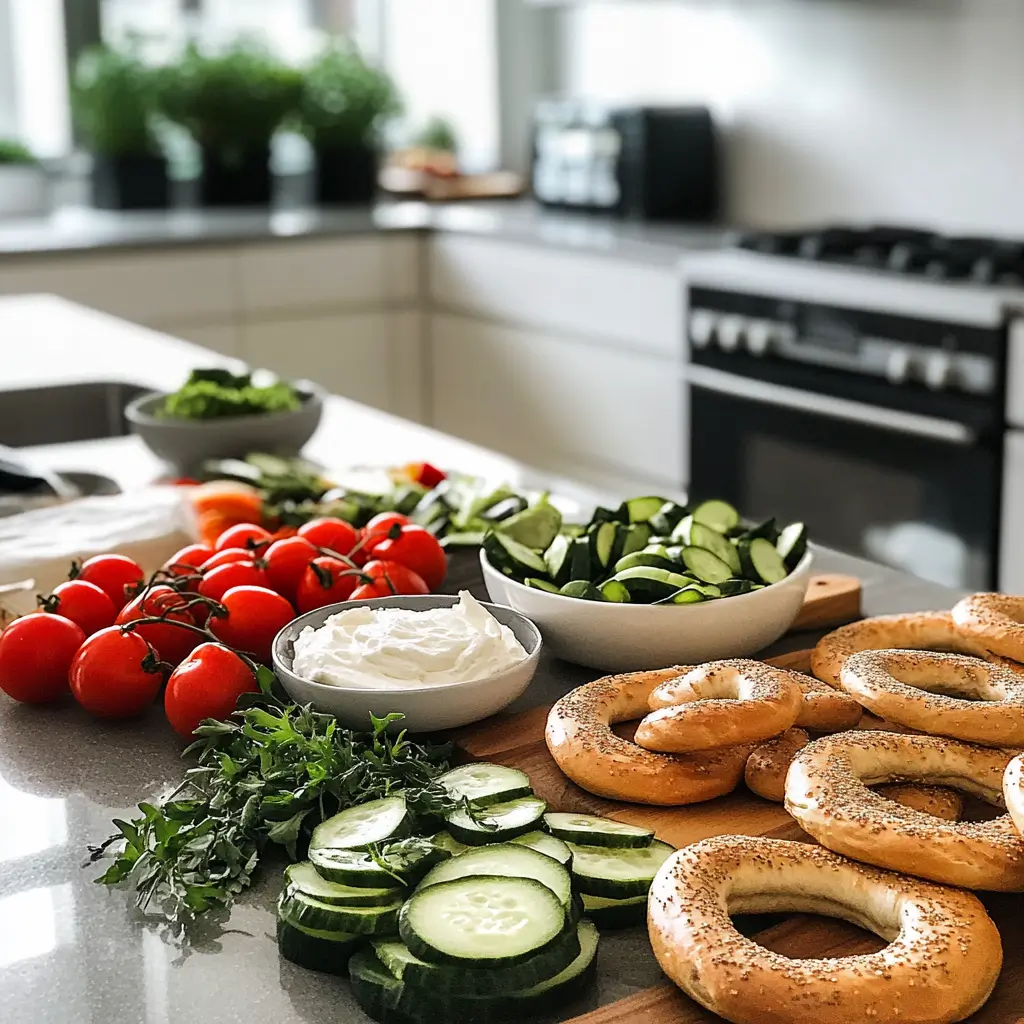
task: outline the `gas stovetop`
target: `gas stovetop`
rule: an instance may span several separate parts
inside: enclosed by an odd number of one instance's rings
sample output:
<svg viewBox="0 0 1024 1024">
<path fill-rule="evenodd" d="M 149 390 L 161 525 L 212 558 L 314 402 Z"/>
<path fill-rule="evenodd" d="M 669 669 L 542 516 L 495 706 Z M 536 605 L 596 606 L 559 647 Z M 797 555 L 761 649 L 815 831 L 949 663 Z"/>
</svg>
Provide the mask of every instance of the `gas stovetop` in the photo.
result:
<svg viewBox="0 0 1024 1024">
<path fill-rule="evenodd" d="M 744 233 L 736 240 L 740 249 L 812 262 L 859 267 L 935 281 L 966 282 L 1017 288 L 1024 285 L 1024 242 L 1002 239 L 945 236 L 922 230 L 892 226 L 854 227 L 836 226 L 783 232 L 759 231 Z"/>
</svg>

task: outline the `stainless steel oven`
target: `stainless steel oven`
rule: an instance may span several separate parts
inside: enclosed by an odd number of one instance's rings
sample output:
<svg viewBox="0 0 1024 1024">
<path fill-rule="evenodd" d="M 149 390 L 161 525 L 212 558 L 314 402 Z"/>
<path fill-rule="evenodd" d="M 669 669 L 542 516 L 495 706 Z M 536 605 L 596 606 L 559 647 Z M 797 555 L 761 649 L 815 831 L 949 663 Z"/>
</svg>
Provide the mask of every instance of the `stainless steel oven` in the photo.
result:
<svg viewBox="0 0 1024 1024">
<path fill-rule="evenodd" d="M 1003 443 L 1006 330 L 1003 309 L 988 291 L 917 282 L 893 291 L 887 277 L 817 266 L 794 279 L 751 254 L 728 253 L 691 268 L 689 291 L 689 343 L 690 490 L 692 497 L 721 496 L 754 518 L 776 516 L 782 521 L 805 520 L 814 540 L 955 587 L 989 590 L 996 586 Z"/>
</svg>

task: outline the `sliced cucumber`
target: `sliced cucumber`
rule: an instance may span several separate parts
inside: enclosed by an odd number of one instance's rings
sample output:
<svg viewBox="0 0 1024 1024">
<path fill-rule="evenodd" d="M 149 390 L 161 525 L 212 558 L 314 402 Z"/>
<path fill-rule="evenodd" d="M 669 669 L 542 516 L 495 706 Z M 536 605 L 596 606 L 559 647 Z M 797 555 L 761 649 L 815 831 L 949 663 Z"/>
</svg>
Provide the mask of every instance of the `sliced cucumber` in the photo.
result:
<svg viewBox="0 0 1024 1024">
<path fill-rule="evenodd" d="M 599 567 L 599 571 L 607 568 L 612 560 L 612 555 L 616 545 L 616 541 L 619 531 L 624 529 L 621 524 L 612 522 L 605 522 L 592 527 L 589 533 L 590 545 L 590 562 L 592 566 Z"/>
<path fill-rule="evenodd" d="M 587 814 L 577 814 L 558 812 L 549 812 L 544 815 L 544 825 L 551 834 L 562 840 L 590 846 L 601 846 L 619 848 L 640 848 L 650 846 L 654 839 L 654 831 L 605 818 Z"/>
<path fill-rule="evenodd" d="M 573 540 L 570 556 L 570 581 L 584 580 L 589 582 L 594 573 L 591 558 L 591 547 L 588 537 L 583 536 Z"/>
<path fill-rule="evenodd" d="M 680 527 L 686 527 L 673 534 L 672 540 L 680 541 L 684 546 L 693 546 L 708 550 L 728 565 L 734 574 L 738 574 L 741 570 L 740 558 L 734 544 L 718 531 L 695 520 L 690 516 L 681 522 Z"/>
<path fill-rule="evenodd" d="M 733 577 L 733 571 L 729 565 L 716 555 L 704 548 L 689 546 L 683 549 L 682 555 L 683 563 L 690 572 L 700 580 L 706 583 L 719 584 Z"/>
<path fill-rule="evenodd" d="M 443 850 L 447 851 L 453 856 L 457 856 L 474 848 L 460 842 L 452 837 L 450 833 L 446 831 L 441 831 L 431 837 L 431 842 Z"/>
<path fill-rule="evenodd" d="M 507 878 L 491 876 L 472 876 L 434 885 L 415 891 L 400 912 L 399 928 L 402 939 L 414 955 L 430 963 L 451 963 L 466 966 L 509 966 L 529 959 L 554 944 L 566 928 L 567 917 L 564 905 L 548 887 L 531 878 Z"/>
<path fill-rule="evenodd" d="M 693 584 L 674 592 L 669 596 L 654 602 L 657 605 L 664 605 L 668 604 L 683 605 L 694 604 L 699 603 L 707 599 L 705 588 L 696 584 Z"/>
<path fill-rule="evenodd" d="M 349 957 L 363 941 L 363 936 L 335 932 L 325 933 L 302 929 L 282 919 L 277 920 L 277 938 L 280 954 L 286 959 L 306 969 L 336 974 L 346 974 Z"/>
<path fill-rule="evenodd" d="M 481 808 L 533 794 L 529 777 L 520 770 L 502 765 L 481 762 L 463 765 L 452 769 L 440 776 L 438 781 L 454 798 L 465 798 L 475 807 Z"/>
<path fill-rule="evenodd" d="M 404 798 L 400 796 L 392 796 L 368 802 L 349 808 L 324 821 L 313 830 L 309 849 L 364 849 L 372 844 L 403 837 L 409 833 L 410 821 Z"/>
<path fill-rule="evenodd" d="M 647 894 L 618 900 L 582 894 L 583 914 L 601 928 L 614 929 L 644 924 L 646 920 L 648 898 Z"/>
<path fill-rule="evenodd" d="M 620 557 L 642 549 L 648 544 L 651 536 L 651 527 L 645 523 L 636 523 L 627 527 L 620 553 Z"/>
<path fill-rule="evenodd" d="M 393 887 L 372 888 L 346 885 L 325 879 L 309 861 L 290 865 L 285 871 L 285 891 L 294 890 L 327 904 L 342 906 L 380 906 L 389 904 L 402 897 L 404 889 Z"/>
<path fill-rule="evenodd" d="M 775 544 L 778 540 L 780 536 L 780 532 L 777 526 L 775 517 L 765 520 L 744 532 L 742 536 L 748 539 L 753 539 L 757 537 L 762 537 Z"/>
<path fill-rule="evenodd" d="M 718 500 L 709 500 L 697 505 L 693 510 L 693 516 L 695 521 L 711 527 L 724 534 L 738 526 L 740 521 L 739 514 L 733 506 L 724 501 Z"/>
<path fill-rule="evenodd" d="M 666 501 L 654 516 L 650 518 L 649 523 L 650 527 L 655 534 L 667 536 L 671 535 L 676 526 L 686 515 L 686 507 L 671 501 Z"/>
<path fill-rule="evenodd" d="M 663 497 L 645 496 L 629 499 L 624 503 L 627 510 L 629 523 L 633 524 L 640 523 L 647 523 L 653 517 L 659 513 L 666 503 Z"/>
<path fill-rule="evenodd" d="M 524 580 L 524 585 L 532 589 L 541 590 L 548 593 L 558 594 L 560 591 L 558 586 L 547 580 L 530 577 Z"/>
<path fill-rule="evenodd" d="M 769 585 L 778 582 L 787 577 L 788 571 L 782 558 L 772 543 L 764 538 L 754 538 L 753 540 L 740 542 L 739 549 L 745 573 L 753 579 Z"/>
<path fill-rule="evenodd" d="M 525 509 L 514 514 L 497 524 L 495 528 L 500 535 L 532 549 L 541 550 L 548 548 L 558 534 L 562 524 L 562 514 L 551 504 L 544 502 Z"/>
<path fill-rule="evenodd" d="M 546 802 L 534 796 L 528 796 L 492 805 L 476 815 L 477 821 L 461 809 L 448 816 L 447 821 L 449 831 L 456 840 L 474 846 L 506 841 L 520 835 L 536 830 L 546 810 Z"/>
<path fill-rule="evenodd" d="M 753 585 L 749 580 L 743 579 L 730 579 L 718 584 L 721 596 L 726 597 L 749 593 L 753 590 Z"/>
<path fill-rule="evenodd" d="M 436 845 L 429 848 L 389 857 L 388 862 L 394 873 L 390 873 L 378 864 L 365 852 L 352 850 L 327 848 L 317 849 L 310 847 L 308 856 L 316 871 L 326 879 L 350 886 L 369 888 L 384 888 L 396 886 L 400 881 L 410 884 L 437 863 L 450 855 L 448 851 Z"/>
<path fill-rule="evenodd" d="M 620 582 L 613 579 L 607 581 L 601 585 L 599 589 L 604 600 L 617 603 L 629 603 L 631 599 L 630 593 L 627 587 Z"/>
<path fill-rule="evenodd" d="M 441 543 L 444 548 L 470 548 L 480 547 L 483 543 L 485 535 L 485 531 L 461 531 L 459 532 L 451 532 L 447 534 L 441 539 Z"/>
<path fill-rule="evenodd" d="M 807 550 L 807 529 L 803 523 L 798 522 L 790 524 L 783 529 L 776 542 L 776 549 L 788 569 L 792 571 L 802 559 Z"/>
<path fill-rule="evenodd" d="M 558 588 L 570 580 L 572 539 L 564 534 L 559 534 L 545 552 L 543 557 L 548 573 Z"/>
<path fill-rule="evenodd" d="M 584 580 L 572 580 L 561 588 L 559 593 L 564 596 L 585 600 L 600 601 L 605 600 L 603 593 L 591 582 Z"/>
<path fill-rule="evenodd" d="M 679 565 L 665 555 L 647 550 L 625 555 L 614 564 L 614 572 L 618 573 L 637 567 L 648 567 L 662 569 L 669 572 L 678 571 Z"/>
<path fill-rule="evenodd" d="M 563 867 L 567 867 L 571 864 L 572 854 L 567 844 L 554 836 L 540 831 L 534 831 L 514 838 L 509 842 L 527 847 L 545 855 L 560 863 Z"/>
<path fill-rule="evenodd" d="M 644 848 L 609 848 L 569 843 L 573 856 L 572 873 L 575 884 L 581 893 L 616 899 L 625 899 L 646 894 L 660 866 L 675 850 L 667 844 L 656 841 Z"/>
<path fill-rule="evenodd" d="M 501 843 L 476 848 L 442 863 L 430 871 L 418 885 L 418 890 L 459 878 L 481 875 L 485 876 L 531 878 L 550 888 L 568 911 L 572 897 L 571 879 L 568 871 L 554 859 L 525 846 L 508 843 Z"/>
<path fill-rule="evenodd" d="M 279 902 L 279 916 L 289 924 L 319 932 L 331 932 L 361 935 L 392 935 L 397 933 L 398 914 L 404 904 L 401 898 L 380 906 L 342 906 L 324 903 L 296 890 L 285 892 Z"/>
<path fill-rule="evenodd" d="M 488 558 L 497 568 L 510 570 L 516 576 L 544 577 L 548 572 L 543 558 L 539 553 L 511 538 L 500 533 L 492 531 L 485 536 L 483 547 Z"/>
<path fill-rule="evenodd" d="M 417 989 L 427 996 L 435 995 L 496 996 L 527 988 L 551 978 L 564 970 L 579 956 L 581 949 L 578 931 L 573 929 L 563 933 L 556 942 L 543 952 L 521 963 L 506 967 L 486 968 L 431 964 L 413 955 L 405 944 L 396 940 L 374 941 L 373 947 L 378 958 L 390 972 L 407 987 L 406 997 L 415 998 Z"/>
<path fill-rule="evenodd" d="M 348 970 L 352 991 L 359 1006 L 369 1017 L 381 1024 L 405 1024 L 416 1019 L 395 1009 L 403 995 L 404 986 L 383 964 L 369 945 L 353 953 L 349 959 Z"/>
<path fill-rule="evenodd" d="M 679 573 L 653 567 L 639 566 L 615 574 L 612 579 L 625 585 L 630 594 L 632 600 L 649 602 L 670 596 L 674 592 L 691 584 L 693 580 Z"/>
</svg>

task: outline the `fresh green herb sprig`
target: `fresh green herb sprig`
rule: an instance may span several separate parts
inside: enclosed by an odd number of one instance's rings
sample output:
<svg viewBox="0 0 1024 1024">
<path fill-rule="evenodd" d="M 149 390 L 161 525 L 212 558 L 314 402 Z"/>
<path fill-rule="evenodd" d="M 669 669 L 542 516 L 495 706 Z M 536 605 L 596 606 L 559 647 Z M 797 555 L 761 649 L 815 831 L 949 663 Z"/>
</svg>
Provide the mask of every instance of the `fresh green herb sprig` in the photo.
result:
<svg viewBox="0 0 1024 1024">
<path fill-rule="evenodd" d="M 167 396 L 162 407 L 162 414 L 166 417 L 200 420 L 298 410 L 301 406 L 301 397 L 289 383 L 279 380 L 264 386 L 253 385 L 251 374 L 236 375 L 221 369 L 198 369 L 192 371 L 186 383 L 177 391 Z"/>
<path fill-rule="evenodd" d="M 140 803 L 141 816 L 131 821 L 114 820 L 118 831 L 99 846 L 90 848 L 92 863 L 115 847 L 114 861 L 96 882 L 110 886 L 124 884 L 134 890 L 136 905 L 144 911 L 157 909 L 173 924 L 180 927 L 212 907 L 227 907 L 250 883 L 263 851 L 271 844 L 281 845 L 294 860 L 301 842 L 319 822 L 341 810 L 401 790 L 414 820 L 424 824 L 461 806 L 435 779 L 448 767 L 449 745 L 422 745 L 407 738 L 404 732 L 393 738 L 385 730 L 403 716 L 395 714 L 379 719 L 371 715 L 372 732 L 358 733 L 340 727 L 334 717 L 279 700 L 272 694 L 273 674 L 264 668 L 260 674 L 261 695 L 254 695 L 253 705 L 236 712 L 232 721 L 205 721 L 196 732 L 198 739 L 184 753 L 198 753 L 198 764 L 187 770 L 182 785 L 160 803 Z"/>
</svg>

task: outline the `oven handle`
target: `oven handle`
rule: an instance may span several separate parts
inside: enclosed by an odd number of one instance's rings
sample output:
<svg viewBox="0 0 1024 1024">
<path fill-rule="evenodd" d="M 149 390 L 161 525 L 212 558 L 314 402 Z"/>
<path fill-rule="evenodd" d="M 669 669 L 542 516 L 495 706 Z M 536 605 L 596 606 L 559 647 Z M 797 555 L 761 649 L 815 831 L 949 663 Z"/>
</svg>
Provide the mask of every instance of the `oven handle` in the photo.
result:
<svg viewBox="0 0 1024 1024">
<path fill-rule="evenodd" d="M 956 421 L 878 407 L 847 399 L 817 394 L 736 375 L 709 367 L 691 364 L 686 369 L 686 377 L 690 384 L 710 391 L 831 418 L 888 430 L 894 432 L 964 446 L 972 445 L 978 437 L 970 427 Z"/>
</svg>

